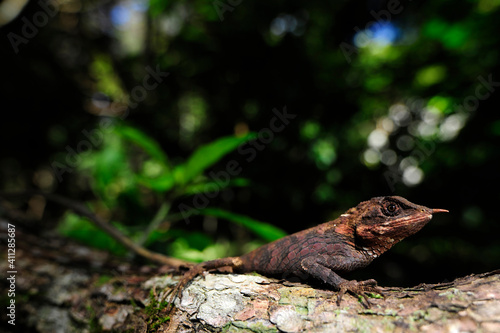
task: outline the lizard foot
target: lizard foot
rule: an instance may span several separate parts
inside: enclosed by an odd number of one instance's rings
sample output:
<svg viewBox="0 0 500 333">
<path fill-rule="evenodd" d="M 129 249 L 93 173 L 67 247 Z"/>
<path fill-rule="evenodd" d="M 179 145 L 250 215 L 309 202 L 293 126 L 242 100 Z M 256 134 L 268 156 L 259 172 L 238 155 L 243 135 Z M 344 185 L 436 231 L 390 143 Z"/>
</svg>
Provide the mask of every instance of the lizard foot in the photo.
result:
<svg viewBox="0 0 500 333">
<path fill-rule="evenodd" d="M 181 294 L 184 289 L 191 280 L 198 275 L 200 275 L 204 270 L 203 264 L 199 264 L 194 266 L 187 272 L 184 275 L 179 281 L 177 285 L 169 292 L 165 293 L 165 294 L 162 300 L 159 300 L 161 304 L 163 299 L 168 299 L 168 304 L 166 308 L 168 314 L 170 314 L 174 307 L 175 301 L 181 297 Z"/>
<path fill-rule="evenodd" d="M 366 303 L 362 303 L 366 308 L 370 308 L 371 304 L 367 297 L 366 293 L 375 293 L 380 294 L 383 298 L 384 296 L 381 288 L 377 286 L 377 282 L 373 279 L 362 281 L 350 280 L 346 280 L 340 283 L 339 288 L 340 288 L 337 299 L 337 304 L 339 307 L 343 296 L 346 292 L 349 292 L 356 296 L 362 296 Z"/>
</svg>

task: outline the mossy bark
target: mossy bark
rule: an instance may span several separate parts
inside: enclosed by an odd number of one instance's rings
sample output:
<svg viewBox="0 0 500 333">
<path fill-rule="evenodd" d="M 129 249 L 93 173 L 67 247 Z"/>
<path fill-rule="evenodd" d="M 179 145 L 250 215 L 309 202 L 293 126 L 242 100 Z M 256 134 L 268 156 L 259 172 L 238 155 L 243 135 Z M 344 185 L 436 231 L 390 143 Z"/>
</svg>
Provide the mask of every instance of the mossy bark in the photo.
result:
<svg viewBox="0 0 500 333">
<path fill-rule="evenodd" d="M 443 332 L 453 331 L 500 332 L 500 271 L 468 276 L 448 283 L 432 285 L 423 284 L 413 288 L 385 288 L 385 298 L 370 298 L 371 308 L 366 308 L 356 297 L 345 295 L 340 306 L 336 304 L 336 292 L 250 274 L 208 274 L 196 278 L 184 291 L 173 312 L 168 316 L 165 303 L 161 301 L 163 294 L 175 285 L 177 279 L 167 267 L 135 266 L 123 260 L 48 234 L 42 238 L 19 233 L 16 239 L 16 326 L 9 325 L 4 311 L 1 327 L 2 332 L 14 332 L 20 329 L 41 332 L 298 332 L 407 332 L 416 331 Z M 8 284 L 5 276 L 1 276 L 2 293 L 6 305 Z M 0 260 L 0 274 L 7 272 L 7 259 Z"/>
</svg>

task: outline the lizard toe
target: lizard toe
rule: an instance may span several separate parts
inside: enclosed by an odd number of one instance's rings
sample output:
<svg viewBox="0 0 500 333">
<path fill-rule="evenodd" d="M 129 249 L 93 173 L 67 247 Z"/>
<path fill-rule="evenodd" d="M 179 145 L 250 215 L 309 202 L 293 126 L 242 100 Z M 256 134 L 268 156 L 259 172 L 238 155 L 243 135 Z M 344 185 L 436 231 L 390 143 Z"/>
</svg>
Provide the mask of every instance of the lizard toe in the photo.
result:
<svg viewBox="0 0 500 333">
<path fill-rule="evenodd" d="M 342 282 L 339 286 L 339 293 L 337 299 L 337 304 L 339 307 L 344 294 L 348 292 L 356 296 L 362 296 L 366 303 L 367 304 L 363 303 L 364 306 L 370 308 L 371 304 L 366 294 L 369 293 L 375 293 L 380 295 L 384 298 L 384 295 L 381 288 L 377 286 L 377 282 L 372 279 L 368 280 L 362 281 L 351 280 L 347 280 Z"/>
</svg>

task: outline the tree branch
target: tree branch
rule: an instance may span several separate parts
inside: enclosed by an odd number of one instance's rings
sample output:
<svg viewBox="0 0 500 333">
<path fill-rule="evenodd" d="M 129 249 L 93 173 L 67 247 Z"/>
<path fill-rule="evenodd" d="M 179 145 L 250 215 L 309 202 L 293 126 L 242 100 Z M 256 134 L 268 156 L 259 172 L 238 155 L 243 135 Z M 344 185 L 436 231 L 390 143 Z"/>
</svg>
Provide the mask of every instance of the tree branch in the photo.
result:
<svg viewBox="0 0 500 333">
<path fill-rule="evenodd" d="M 14 193 L 8 193 L 0 192 L 0 197 L 6 198 L 26 198 L 35 195 L 39 195 L 44 197 L 48 200 L 56 203 L 70 209 L 79 215 L 87 218 L 97 227 L 104 231 L 130 251 L 151 261 L 159 264 L 171 266 L 177 268 L 181 266 L 190 266 L 191 264 L 179 259 L 174 258 L 150 251 L 140 245 L 136 244 L 130 239 L 121 233 L 119 230 L 109 223 L 107 223 L 101 219 L 88 208 L 83 203 L 69 199 L 59 195 L 36 190 L 29 190 L 24 192 Z"/>
</svg>

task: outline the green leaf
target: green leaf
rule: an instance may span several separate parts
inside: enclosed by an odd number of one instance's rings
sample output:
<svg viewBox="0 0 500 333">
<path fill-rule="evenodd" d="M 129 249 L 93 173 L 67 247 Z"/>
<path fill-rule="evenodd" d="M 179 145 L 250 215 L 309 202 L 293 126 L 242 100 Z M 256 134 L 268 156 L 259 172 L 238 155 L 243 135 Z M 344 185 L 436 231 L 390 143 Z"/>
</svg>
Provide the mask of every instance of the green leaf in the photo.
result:
<svg viewBox="0 0 500 333">
<path fill-rule="evenodd" d="M 213 240 L 205 234 L 198 232 L 186 232 L 184 231 L 181 237 L 178 237 L 169 245 L 168 250 L 169 255 L 180 259 L 197 262 L 200 262 L 226 256 L 229 251 L 228 243 L 213 243 Z"/>
<path fill-rule="evenodd" d="M 171 173 L 167 173 L 154 178 L 152 178 L 141 176 L 136 177 L 138 183 L 152 190 L 159 192 L 165 192 L 169 190 L 173 187 L 175 183 L 173 175 Z"/>
<path fill-rule="evenodd" d="M 203 182 L 187 185 L 183 193 L 183 194 L 188 195 L 192 195 L 200 193 L 212 193 L 215 191 L 219 192 L 219 191 L 228 187 L 245 187 L 249 185 L 250 181 L 244 178 L 236 178 L 228 181 L 224 183 L 217 181 L 212 181 L 208 180 Z"/>
<path fill-rule="evenodd" d="M 249 217 L 237 214 L 218 208 L 208 208 L 199 210 L 200 214 L 212 216 L 225 219 L 232 222 L 236 223 L 245 227 L 260 237 L 267 241 L 273 241 L 283 237 L 287 235 L 287 233 L 280 229 L 270 224 L 263 222 L 255 220 Z"/>
<path fill-rule="evenodd" d="M 97 182 L 100 190 L 104 191 L 106 187 L 116 181 L 128 168 L 128 166 L 125 153 L 121 147 L 113 145 L 106 145 L 104 149 L 100 151 L 96 154 L 96 162 L 94 172 L 94 178 Z"/>
<path fill-rule="evenodd" d="M 236 149 L 240 145 L 255 137 L 255 133 L 250 133 L 242 137 L 237 137 L 233 136 L 221 138 L 208 144 L 202 146 L 196 150 L 182 167 L 183 172 L 179 174 L 179 181 L 183 186 L 202 173 L 208 168 L 217 162 L 226 155 Z"/>
<path fill-rule="evenodd" d="M 166 155 L 157 142 L 143 132 L 138 129 L 125 125 L 121 125 L 116 127 L 116 132 L 120 135 L 125 139 L 130 141 L 139 146 L 152 157 L 157 160 L 161 162 L 168 167 L 168 159 Z"/>
<path fill-rule="evenodd" d="M 100 150 L 92 151 L 82 156 L 82 162 L 79 167 L 82 171 L 90 173 L 91 177 L 91 185 L 93 190 L 109 205 L 114 206 L 113 200 L 122 193 L 133 187 L 132 181 L 132 171 L 128 162 L 126 151 L 122 140 L 113 132 L 107 135 Z"/>
<path fill-rule="evenodd" d="M 96 248 L 107 250 L 118 255 L 124 255 L 127 251 L 125 248 L 108 234 L 95 226 L 88 219 L 72 213 L 67 213 L 60 221 L 57 229 L 59 233 L 67 237 L 75 239 L 83 243 Z M 126 234 L 127 233 L 124 227 L 116 222 L 112 224 Z"/>
<path fill-rule="evenodd" d="M 164 12 L 167 7 L 168 3 L 168 1 L 166 0 L 150 0 L 149 3 L 149 10 L 151 14 L 152 17 L 155 17 L 160 14 Z"/>
</svg>

